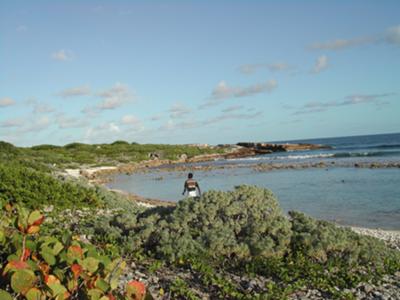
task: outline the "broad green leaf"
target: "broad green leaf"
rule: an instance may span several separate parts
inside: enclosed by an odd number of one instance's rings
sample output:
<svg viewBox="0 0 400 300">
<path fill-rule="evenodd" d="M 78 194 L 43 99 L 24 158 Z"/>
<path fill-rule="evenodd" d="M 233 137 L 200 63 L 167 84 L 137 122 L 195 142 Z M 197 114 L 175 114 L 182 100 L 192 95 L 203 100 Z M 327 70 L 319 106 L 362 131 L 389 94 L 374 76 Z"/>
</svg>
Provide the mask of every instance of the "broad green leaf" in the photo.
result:
<svg viewBox="0 0 400 300">
<path fill-rule="evenodd" d="M 3 300 L 13 300 L 12 296 L 7 292 L 1 289 L 0 290 L 0 299 Z"/>
<path fill-rule="evenodd" d="M 27 293 L 25 296 L 27 300 L 40 300 L 45 299 L 45 296 L 43 295 L 39 289 L 35 288 L 31 288 Z"/>
<path fill-rule="evenodd" d="M 98 300 L 102 297 L 103 293 L 101 290 L 97 289 L 91 289 L 88 291 L 88 295 L 89 295 L 91 300 Z"/>
<path fill-rule="evenodd" d="M 62 284 L 58 283 L 50 283 L 52 284 L 48 284 L 48 285 L 52 292 L 53 296 L 57 296 L 65 293 L 67 290 Z"/>
<path fill-rule="evenodd" d="M 41 211 L 35 210 L 29 214 L 28 221 L 28 225 L 34 225 L 32 224 L 39 225 L 40 225 L 43 218 L 43 215 L 39 212 Z"/>
<path fill-rule="evenodd" d="M 92 257 L 88 257 L 83 260 L 81 264 L 83 268 L 84 269 L 92 273 L 96 272 L 98 268 L 99 262 L 98 260 Z"/>
<path fill-rule="evenodd" d="M 64 247 L 61 243 L 57 241 L 54 246 L 52 250 L 53 254 L 53 255 L 57 255 L 62 251 Z"/>
<path fill-rule="evenodd" d="M 108 283 L 106 281 L 102 279 L 98 279 L 97 281 L 96 279 L 95 286 L 101 290 L 105 293 L 110 287 Z"/>
<path fill-rule="evenodd" d="M 29 291 L 28 290 L 34 286 L 36 279 L 36 277 L 33 271 L 27 269 L 23 269 L 21 270 L 17 270 L 11 277 L 11 286 L 12 288 L 15 292 L 24 294 Z"/>
<path fill-rule="evenodd" d="M 40 250 L 40 254 L 46 262 L 50 265 L 54 265 L 56 263 L 56 259 L 52 253 L 47 251 L 42 250 L 41 252 Z"/>
</svg>

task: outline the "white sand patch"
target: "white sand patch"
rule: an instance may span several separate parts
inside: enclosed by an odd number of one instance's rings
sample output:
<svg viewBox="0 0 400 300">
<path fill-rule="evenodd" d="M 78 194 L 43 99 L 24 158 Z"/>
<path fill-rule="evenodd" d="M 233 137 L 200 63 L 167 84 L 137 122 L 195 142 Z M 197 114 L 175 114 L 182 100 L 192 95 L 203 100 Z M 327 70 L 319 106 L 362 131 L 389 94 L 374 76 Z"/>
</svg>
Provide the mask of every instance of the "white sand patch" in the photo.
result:
<svg viewBox="0 0 400 300">
<path fill-rule="evenodd" d="M 114 166 L 103 166 L 101 167 L 94 167 L 81 170 L 90 176 L 97 172 L 107 170 L 115 170 L 118 168 Z"/>
<path fill-rule="evenodd" d="M 155 205 L 153 205 L 148 203 L 137 201 L 135 202 L 140 206 L 148 208 L 152 208 L 157 206 Z"/>
<path fill-rule="evenodd" d="M 80 169 L 65 169 L 66 174 L 70 176 L 75 178 L 79 178 L 81 176 L 80 171 Z"/>
</svg>

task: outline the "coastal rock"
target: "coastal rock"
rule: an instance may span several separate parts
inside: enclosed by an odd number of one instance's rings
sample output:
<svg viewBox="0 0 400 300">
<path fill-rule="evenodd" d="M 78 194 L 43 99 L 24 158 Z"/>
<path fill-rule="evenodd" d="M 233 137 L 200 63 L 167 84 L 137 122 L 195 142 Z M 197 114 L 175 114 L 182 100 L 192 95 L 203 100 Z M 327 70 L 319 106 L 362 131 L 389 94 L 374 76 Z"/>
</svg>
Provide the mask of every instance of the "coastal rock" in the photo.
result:
<svg viewBox="0 0 400 300">
<path fill-rule="evenodd" d="M 263 154 L 275 152 L 300 151 L 308 150 L 327 149 L 331 149 L 331 147 L 326 145 L 314 144 L 282 144 L 260 143 L 246 142 L 242 142 L 237 144 L 239 146 L 246 147 L 244 148 L 254 149 L 255 152 L 259 154 Z"/>
</svg>

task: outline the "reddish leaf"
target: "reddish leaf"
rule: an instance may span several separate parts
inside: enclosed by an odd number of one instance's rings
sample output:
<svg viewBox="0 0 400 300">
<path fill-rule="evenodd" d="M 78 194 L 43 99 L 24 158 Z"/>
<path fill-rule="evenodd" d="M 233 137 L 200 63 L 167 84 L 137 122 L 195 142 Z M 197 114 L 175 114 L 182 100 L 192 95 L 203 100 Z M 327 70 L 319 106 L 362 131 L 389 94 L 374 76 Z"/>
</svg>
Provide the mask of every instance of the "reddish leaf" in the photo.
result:
<svg viewBox="0 0 400 300">
<path fill-rule="evenodd" d="M 18 230 L 23 233 L 25 233 L 25 229 L 26 230 L 23 224 L 19 223 L 18 224 Z"/>
<path fill-rule="evenodd" d="M 45 220 L 45 216 L 41 215 L 43 216 L 37 220 L 31 225 L 36 226 L 37 226 L 41 225 L 44 221 Z"/>
<path fill-rule="evenodd" d="M 146 289 L 145 285 L 141 282 L 137 281 L 131 281 L 127 283 L 127 288 L 126 290 L 128 299 L 136 300 L 140 300 L 144 299 L 146 293 Z"/>
<path fill-rule="evenodd" d="M 116 300 L 116 299 L 112 294 L 108 294 L 107 296 L 109 300 Z"/>
<path fill-rule="evenodd" d="M 71 257 L 76 258 L 82 259 L 83 257 L 83 251 L 81 247 L 77 245 L 73 245 L 68 248 L 68 253 Z"/>
<path fill-rule="evenodd" d="M 71 267 L 71 271 L 73 272 L 75 280 L 76 279 L 77 279 L 81 273 L 82 271 L 82 267 L 78 264 L 73 264 Z"/>
<path fill-rule="evenodd" d="M 14 270 L 29 269 L 29 265 L 24 261 L 18 261 L 14 260 L 9 262 L 4 269 L 3 274 L 4 275 L 10 270 Z"/>
</svg>

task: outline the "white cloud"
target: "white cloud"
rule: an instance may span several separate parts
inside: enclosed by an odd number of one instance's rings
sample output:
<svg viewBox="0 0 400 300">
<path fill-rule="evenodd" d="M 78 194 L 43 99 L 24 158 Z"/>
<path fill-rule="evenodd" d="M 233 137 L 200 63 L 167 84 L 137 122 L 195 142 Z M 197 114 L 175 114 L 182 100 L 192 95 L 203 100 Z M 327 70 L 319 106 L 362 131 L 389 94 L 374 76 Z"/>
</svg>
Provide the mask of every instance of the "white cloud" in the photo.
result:
<svg viewBox="0 0 400 300">
<path fill-rule="evenodd" d="M 111 110 L 117 108 L 130 101 L 134 100 L 135 96 L 133 92 L 131 92 L 129 88 L 127 86 L 120 83 L 116 83 L 113 87 L 97 94 L 100 98 L 103 98 L 103 100 L 97 107 L 98 109 L 103 110 Z"/>
<path fill-rule="evenodd" d="M 242 105 L 236 105 L 234 106 L 230 106 L 222 110 L 223 113 L 226 113 L 235 111 L 240 110 L 244 108 Z"/>
<path fill-rule="evenodd" d="M 400 24 L 389 28 L 383 32 L 379 34 L 370 36 L 359 37 L 347 39 L 337 39 L 325 42 L 317 42 L 309 46 L 310 49 L 315 50 L 340 50 L 360 46 L 383 43 L 390 44 L 400 45 Z"/>
<path fill-rule="evenodd" d="M 88 121 L 86 119 L 82 119 L 74 117 L 72 117 L 64 116 L 66 115 L 62 113 L 57 116 L 56 121 L 60 129 L 76 128 L 80 128 L 84 127 L 88 125 Z"/>
<path fill-rule="evenodd" d="M 170 131 L 183 130 L 197 128 L 203 126 L 203 123 L 195 120 L 186 121 L 178 122 L 177 123 L 172 120 L 168 120 L 166 123 L 159 127 L 158 131 Z"/>
<path fill-rule="evenodd" d="M 72 60 L 73 55 L 71 51 L 62 49 L 53 53 L 51 56 L 53 60 L 64 61 Z"/>
<path fill-rule="evenodd" d="M 121 118 L 122 124 L 127 125 L 136 126 L 141 125 L 141 121 L 136 116 L 130 115 L 126 115 Z"/>
<path fill-rule="evenodd" d="M 261 69 L 266 69 L 272 72 L 281 71 L 285 71 L 291 69 L 293 69 L 293 67 L 283 62 L 278 62 L 274 63 L 268 64 L 263 63 L 255 64 L 248 64 L 242 65 L 238 68 L 239 72 L 243 73 L 244 74 L 252 74 Z"/>
<path fill-rule="evenodd" d="M 339 107 L 343 106 L 365 104 L 369 103 L 381 106 L 389 103 L 389 102 L 381 98 L 385 98 L 396 94 L 392 93 L 384 93 L 382 94 L 358 94 L 350 95 L 345 97 L 341 100 L 337 100 L 325 102 L 316 101 L 308 102 L 298 109 L 292 114 L 296 115 L 312 113 L 325 111 L 333 107 Z"/>
<path fill-rule="evenodd" d="M 240 114 L 236 113 L 224 113 L 214 118 L 212 118 L 208 119 L 203 122 L 204 125 L 208 125 L 221 122 L 227 120 L 247 120 L 249 119 L 253 120 L 253 119 L 261 116 L 263 112 L 259 111 L 254 113 L 248 114 L 244 113 Z"/>
<path fill-rule="evenodd" d="M 7 128 L 15 127 L 19 127 L 23 126 L 24 122 L 25 121 L 21 118 L 15 118 L 13 119 L 9 119 L 4 121 L 0 123 L 0 127 Z"/>
<path fill-rule="evenodd" d="M 114 132 L 116 133 L 120 132 L 120 128 L 115 124 L 111 122 L 110 124 L 109 122 L 108 128 L 110 132 Z"/>
<path fill-rule="evenodd" d="M 35 98 L 31 98 L 25 101 L 24 100 L 24 104 L 31 106 L 32 106 L 32 112 L 35 114 L 43 114 L 55 112 L 56 110 L 51 104 L 41 101 L 39 101 Z"/>
<path fill-rule="evenodd" d="M 162 119 L 163 118 L 162 114 L 156 114 L 158 115 L 154 115 L 150 117 L 150 120 L 153 121 L 157 121 Z"/>
<path fill-rule="evenodd" d="M 316 50 L 339 50 L 348 48 L 358 46 L 369 44 L 376 41 L 376 39 L 371 37 L 361 37 L 363 38 L 345 39 L 339 39 L 333 40 L 326 42 L 318 42 L 311 45 L 310 48 Z"/>
<path fill-rule="evenodd" d="M 393 44 L 400 45 L 400 25 L 397 26 L 393 27 L 392 27 L 388 29 L 386 33 L 385 40 L 389 43 Z"/>
<path fill-rule="evenodd" d="M 312 70 L 312 73 L 319 73 L 324 70 L 328 68 L 328 57 L 324 55 L 318 57 L 314 66 Z"/>
<path fill-rule="evenodd" d="M 84 114 L 90 117 L 96 117 L 99 113 L 99 109 L 95 107 L 91 106 L 87 106 L 85 107 L 80 111 Z"/>
<path fill-rule="evenodd" d="M 0 99 L 0 107 L 5 107 L 14 105 L 17 102 L 11 98 L 7 97 L 4 98 Z"/>
<path fill-rule="evenodd" d="M 96 126 L 87 128 L 84 138 L 86 142 L 92 143 L 97 142 L 108 142 L 111 140 L 116 140 L 121 138 L 121 130 L 118 125 L 117 125 L 113 122 L 107 122 Z"/>
<path fill-rule="evenodd" d="M 169 109 L 170 117 L 170 118 L 174 119 L 181 118 L 190 113 L 192 111 L 181 103 L 176 103 Z"/>
<path fill-rule="evenodd" d="M 46 116 L 45 116 L 38 118 L 33 120 L 33 121 L 28 122 L 29 124 L 20 131 L 22 132 L 38 132 L 43 130 L 47 128 L 51 125 L 49 118 Z"/>
<path fill-rule="evenodd" d="M 91 94 L 91 91 L 89 86 L 81 86 L 77 87 L 74 87 L 66 89 L 57 94 L 64 98 L 76 97 L 81 96 L 86 96 Z"/>
<path fill-rule="evenodd" d="M 224 81 L 219 82 L 212 92 L 212 99 L 223 99 L 233 97 L 237 98 L 238 97 L 244 97 L 261 93 L 266 92 L 270 92 L 278 86 L 276 80 L 270 80 L 265 82 L 245 87 L 232 87 L 228 86 L 226 82 Z"/>
</svg>

